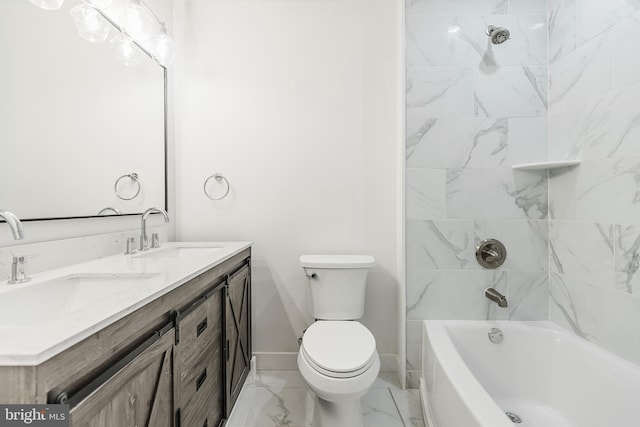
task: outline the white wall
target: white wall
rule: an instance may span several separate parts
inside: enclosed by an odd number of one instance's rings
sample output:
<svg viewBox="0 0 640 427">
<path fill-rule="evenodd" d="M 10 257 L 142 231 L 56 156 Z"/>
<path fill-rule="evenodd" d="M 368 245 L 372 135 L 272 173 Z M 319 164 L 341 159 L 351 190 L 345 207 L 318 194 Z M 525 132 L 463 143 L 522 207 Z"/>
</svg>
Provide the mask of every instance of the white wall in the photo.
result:
<svg viewBox="0 0 640 427">
<path fill-rule="evenodd" d="M 376 257 L 377 265 L 370 276 L 364 321 L 377 338 L 379 353 L 398 355 L 398 276 L 402 266 L 397 264 L 397 201 L 399 192 L 397 158 L 397 36 L 395 0 L 292 1 L 191 1 L 175 4 L 176 33 L 181 45 L 174 72 L 175 92 L 178 240 L 254 240 L 254 321 L 256 330 L 254 351 L 267 353 L 298 352 L 297 339 L 313 320 L 308 309 L 307 283 L 297 259 L 303 253 L 369 253 Z M 231 195 L 221 202 L 210 202 L 201 191 L 204 180 L 215 171 L 224 174 L 231 183 Z"/>
</svg>

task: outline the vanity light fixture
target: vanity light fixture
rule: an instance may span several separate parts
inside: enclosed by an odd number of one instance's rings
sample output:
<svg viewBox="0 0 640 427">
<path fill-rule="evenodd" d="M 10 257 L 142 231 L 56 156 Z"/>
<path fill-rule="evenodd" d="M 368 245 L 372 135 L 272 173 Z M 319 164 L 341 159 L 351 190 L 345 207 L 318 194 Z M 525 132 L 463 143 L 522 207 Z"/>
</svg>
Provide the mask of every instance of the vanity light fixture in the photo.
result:
<svg viewBox="0 0 640 427">
<path fill-rule="evenodd" d="M 64 0 L 30 0 L 31 3 L 43 9 L 48 10 L 58 10 L 62 5 Z"/>
<path fill-rule="evenodd" d="M 152 27 L 154 23 L 147 7 L 143 7 L 141 0 L 130 0 L 123 8 L 119 15 L 118 22 L 122 30 L 139 42 L 148 38 L 151 32 Z"/>
<path fill-rule="evenodd" d="M 70 13 L 72 17 L 77 30 L 80 36 L 86 40 L 96 43 L 104 42 L 107 38 L 110 30 L 110 25 L 98 11 L 93 7 L 86 4 L 80 4 L 71 9 Z"/>
<path fill-rule="evenodd" d="M 152 40 L 153 51 L 152 53 L 157 62 L 162 65 L 167 66 L 171 64 L 175 56 L 174 39 L 171 33 L 167 30 L 164 22 L 161 22 L 161 27 L 157 35 Z"/>
<path fill-rule="evenodd" d="M 111 4 L 113 0 L 82 0 L 84 3 L 95 8 L 100 9 L 104 9 L 108 8 Z"/>
<path fill-rule="evenodd" d="M 134 41 L 125 33 L 120 33 L 110 40 L 112 50 L 114 53 L 118 61 L 127 66 L 133 66 L 137 65 L 140 59 L 140 52 Z"/>
<path fill-rule="evenodd" d="M 113 0 L 82 0 L 82 3 L 72 8 L 70 12 L 79 35 L 90 42 L 99 43 L 107 40 L 111 26 L 115 26 L 119 30 L 119 34 L 111 39 L 111 45 L 119 61 L 128 66 L 134 66 L 140 61 L 138 49 L 142 50 L 162 66 L 167 67 L 172 63 L 175 55 L 174 37 L 167 29 L 165 23 L 158 18 L 143 0 L 125 0 L 118 2 L 118 8 L 113 5 Z M 59 9 L 65 0 L 29 0 L 35 5 L 44 9 L 51 10 Z"/>
</svg>

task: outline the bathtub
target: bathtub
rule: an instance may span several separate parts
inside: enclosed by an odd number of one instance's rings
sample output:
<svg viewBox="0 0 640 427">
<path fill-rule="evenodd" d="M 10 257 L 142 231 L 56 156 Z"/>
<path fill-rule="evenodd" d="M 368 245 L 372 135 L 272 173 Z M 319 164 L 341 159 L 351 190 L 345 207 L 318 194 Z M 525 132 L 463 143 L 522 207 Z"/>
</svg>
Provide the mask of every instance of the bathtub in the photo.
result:
<svg viewBox="0 0 640 427">
<path fill-rule="evenodd" d="M 549 322 L 439 321 L 425 321 L 423 333 L 423 375 L 420 388 L 425 415 L 430 427 L 607 427 L 640 426 L 640 368 Z M 503 341 L 496 345 L 488 339 L 488 330 L 499 327 L 503 334 Z M 520 417 L 521 423 L 515 425 L 506 414 L 506 411 Z"/>
</svg>

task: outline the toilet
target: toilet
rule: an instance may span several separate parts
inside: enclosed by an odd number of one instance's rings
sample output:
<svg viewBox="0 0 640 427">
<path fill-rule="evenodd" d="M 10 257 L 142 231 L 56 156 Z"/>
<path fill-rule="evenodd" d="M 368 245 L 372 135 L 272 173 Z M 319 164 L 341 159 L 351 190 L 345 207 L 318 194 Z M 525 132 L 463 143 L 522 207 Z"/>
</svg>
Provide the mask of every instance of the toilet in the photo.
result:
<svg viewBox="0 0 640 427">
<path fill-rule="evenodd" d="M 316 394 L 312 427 L 363 427 L 360 399 L 372 388 L 380 369 L 380 362 L 373 333 L 356 320 L 362 317 L 364 309 L 366 279 L 368 272 L 375 264 L 375 259 L 368 255 L 301 255 L 300 262 L 309 280 L 313 315 L 316 320 L 304 333 L 297 358 L 298 368 L 307 385 Z"/>
</svg>

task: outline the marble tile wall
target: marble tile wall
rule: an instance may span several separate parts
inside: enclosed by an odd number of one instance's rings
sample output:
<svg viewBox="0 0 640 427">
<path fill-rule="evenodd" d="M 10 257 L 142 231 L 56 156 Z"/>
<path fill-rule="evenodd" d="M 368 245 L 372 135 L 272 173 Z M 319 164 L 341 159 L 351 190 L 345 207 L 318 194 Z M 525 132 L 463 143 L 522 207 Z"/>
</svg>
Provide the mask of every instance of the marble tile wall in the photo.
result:
<svg viewBox="0 0 640 427">
<path fill-rule="evenodd" d="M 586 338 L 635 363 L 640 363 L 640 276 L 637 272 L 640 264 L 640 107 L 640 0 L 549 0 L 549 157 L 553 159 L 582 159 L 582 164 L 576 168 L 558 170 L 550 174 L 549 185 L 550 291 L 550 319 Z"/>
<path fill-rule="evenodd" d="M 421 364 L 420 355 L 421 319 L 546 319 L 548 315 L 548 201 L 546 173 L 513 171 L 512 164 L 547 160 L 548 73 L 547 0 L 406 0 L 406 176 L 407 336 L 407 375 L 409 387 L 416 388 Z M 498 238 L 504 242 L 509 254 L 506 263 L 499 270 L 485 270 L 475 261 L 475 245 L 485 238 Z M 484 32 L 487 25 L 503 26 L 511 30 L 511 39 L 502 45 L 492 45 Z M 509 296 L 509 310 L 500 309 L 484 297 L 483 290 L 491 285 Z"/>
</svg>

